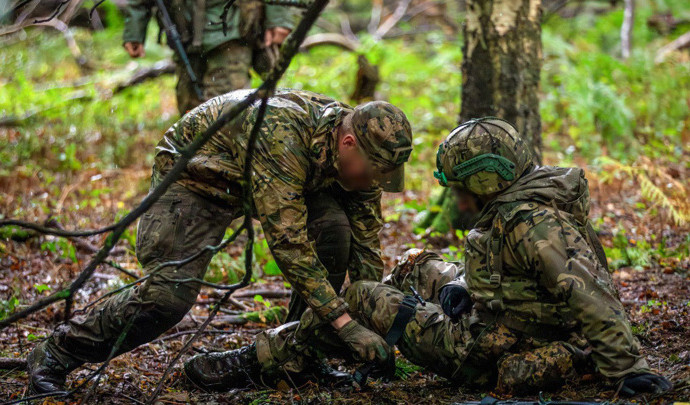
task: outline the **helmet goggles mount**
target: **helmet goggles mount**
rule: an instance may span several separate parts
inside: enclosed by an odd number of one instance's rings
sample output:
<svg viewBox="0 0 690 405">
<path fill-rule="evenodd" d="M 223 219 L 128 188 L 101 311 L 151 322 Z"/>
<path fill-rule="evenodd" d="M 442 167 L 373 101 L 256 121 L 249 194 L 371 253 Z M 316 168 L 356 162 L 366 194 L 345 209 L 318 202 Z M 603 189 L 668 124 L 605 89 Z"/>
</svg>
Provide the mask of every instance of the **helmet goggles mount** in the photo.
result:
<svg viewBox="0 0 690 405">
<path fill-rule="evenodd" d="M 515 178 L 515 164 L 506 158 L 495 154 L 487 153 L 470 159 L 460 164 L 453 167 L 453 176 L 450 180 L 439 166 L 439 170 L 434 172 L 434 176 L 439 182 L 441 186 L 457 185 L 468 177 L 482 171 L 499 174 L 504 180 L 511 181 Z"/>
</svg>

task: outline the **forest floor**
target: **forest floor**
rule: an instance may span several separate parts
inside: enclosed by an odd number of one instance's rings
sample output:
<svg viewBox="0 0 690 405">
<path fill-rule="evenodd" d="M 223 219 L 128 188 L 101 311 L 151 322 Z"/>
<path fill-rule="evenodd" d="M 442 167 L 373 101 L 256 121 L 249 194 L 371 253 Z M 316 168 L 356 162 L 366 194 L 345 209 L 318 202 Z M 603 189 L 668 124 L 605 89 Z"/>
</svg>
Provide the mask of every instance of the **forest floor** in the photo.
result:
<svg viewBox="0 0 690 405">
<path fill-rule="evenodd" d="M 648 362 L 675 382 L 675 390 L 661 398 L 643 398 L 636 401 L 660 403 L 690 398 L 690 281 L 687 240 L 688 229 L 672 226 L 640 204 L 639 190 L 614 182 L 603 183 L 591 172 L 590 186 L 593 202 L 592 217 L 598 218 L 600 237 L 609 250 L 620 244 L 620 229 L 624 229 L 628 255 L 639 254 L 648 256 L 640 267 L 622 266 L 613 273 L 622 299 Z M 24 219 L 39 220 L 47 218 L 39 205 L 26 203 L 37 198 L 52 198 L 51 213 L 62 217 L 67 228 L 104 226 L 115 218 L 115 213 L 132 206 L 145 194 L 149 173 L 148 167 L 134 165 L 124 169 L 105 171 L 86 169 L 69 176 L 58 175 L 47 190 L 33 172 L 0 178 L 0 188 L 7 192 L 0 211 L 11 212 L 22 206 Z M 167 381 L 159 404 L 199 403 L 411 403 L 443 403 L 481 399 L 487 393 L 463 389 L 402 362 L 401 366 L 411 373 L 405 378 L 386 383 L 376 380 L 363 392 L 341 392 L 311 384 L 282 391 L 256 387 L 219 394 L 202 393 L 185 384 L 179 363 Z M 24 241 L 0 240 L 0 296 L 4 311 L 9 312 L 48 294 L 73 279 L 92 254 L 91 249 L 104 241 L 102 235 L 84 239 L 82 243 L 66 242 L 50 237 L 33 237 Z M 83 390 L 67 403 L 140 403 L 153 391 L 167 365 L 207 314 L 209 304 L 220 293 L 205 288 L 191 313 L 177 326 L 152 343 L 144 345 L 113 360 L 94 391 Z M 415 213 L 401 209 L 406 201 L 424 202 L 429 196 L 410 190 L 401 196 L 386 196 L 384 212 L 389 222 L 381 233 L 388 270 L 407 248 L 426 246 L 448 254 L 463 243 L 456 235 L 416 235 L 411 228 Z M 0 332 L 0 357 L 23 358 L 60 320 L 63 305 L 54 305 Z M 229 325 L 223 321 L 228 316 L 221 314 L 206 334 L 193 345 L 194 349 L 229 350 L 251 342 L 254 335 L 270 325 L 250 322 L 243 325 Z M 544 393 L 544 397 L 554 399 L 610 401 L 616 399 L 614 389 L 587 375 L 583 381 L 570 384 L 556 392 Z M 76 297 L 76 308 L 127 282 L 114 268 L 101 266 Z M 0 370 L 0 401 L 19 399 L 24 394 L 27 380 L 25 372 Z M 133 253 L 131 237 L 119 243 L 113 260 L 134 272 L 140 272 Z M 247 289 L 285 291 L 281 276 L 265 276 Z M 239 300 L 242 311 L 266 309 L 266 303 L 250 297 Z M 73 387 L 83 381 L 96 366 L 89 365 L 72 374 L 68 383 Z M 239 260 L 242 241 L 226 250 L 230 257 Z M 289 298 L 265 299 L 273 305 L 287 306 Z M 351 371 L 354 366 L 335 363 Z M 79 204 L 79 210 L 63 209 Z M 671 250 L 680 254 L 661 254 Z M 235 304 L 226 309 L 239 310 Z"/>
</svg>

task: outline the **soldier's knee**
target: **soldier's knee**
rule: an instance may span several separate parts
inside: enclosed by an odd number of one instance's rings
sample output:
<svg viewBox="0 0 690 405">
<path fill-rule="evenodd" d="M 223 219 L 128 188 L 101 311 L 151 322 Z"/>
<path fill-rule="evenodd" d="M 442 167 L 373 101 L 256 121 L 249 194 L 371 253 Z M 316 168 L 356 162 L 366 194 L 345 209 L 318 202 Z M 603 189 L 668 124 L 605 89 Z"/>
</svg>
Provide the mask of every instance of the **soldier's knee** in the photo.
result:
<svg viewBox="0 0 690 405">
<path fill-rule="evenodd" d="M 363 302 L 367 301 L 373 296 L 376 289 L 383 284 L 375 281 L 357 281 L 349 286 L 345 292 L 345 300 L 349 307 L 353 310 L 360 307 Z"/>
<path fill-rule="evenodd" d="M 342 273 L 346 272 L 349 259 L 352 233 L 350 222 L 345 212 L 339 209 L 327 209 L 314 213 L 313 217 L 309 222 L 309 232 L 315 243 L 315 249 L 320 260 L 323 263 L 330 273 Z"/>
<path fill-rule="evenodd" d="M 162 286 L 152 285 L 145 299 L 152 307 L 150 312 L 154 314 L 159 323 L 165 325 L 169 328 L 180 322 L 193 306 L 197 295 L 195 290 L 174 288 L 170 286 Z"/>
</svg>

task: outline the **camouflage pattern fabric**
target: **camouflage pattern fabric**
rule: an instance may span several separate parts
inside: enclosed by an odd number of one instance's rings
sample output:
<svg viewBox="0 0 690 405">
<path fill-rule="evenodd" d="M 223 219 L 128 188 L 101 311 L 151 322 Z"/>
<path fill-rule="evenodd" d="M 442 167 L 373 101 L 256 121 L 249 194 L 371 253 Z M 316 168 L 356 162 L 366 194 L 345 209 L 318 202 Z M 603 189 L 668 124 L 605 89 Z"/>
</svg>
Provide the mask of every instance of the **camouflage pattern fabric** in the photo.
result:
<svg viewBox="0 0 690 405">
<path fill-rule="evenodd" d="M 607 377 L 615 378 L 632 373 L 649 372 L 649 367 L 639 352 L 639 344 L 632 335 L 626 315 L 609 274 L 596 252 L 599 241 L 588 232 L 589 193 L 583 170 L 551 167 L 541 167 L 522 176 L 503 194 L 486 206 L 477 225 L 467 236 L 465 266 L 445 262 L 435 253 L 416 250 L 409 251 L 383 284 L 365 281 L 355 283 L 346 291 L 345 298 L 355 319 L 383 336 L 387 334 L 406 290 L 413 285 L 428 302 L 424 307 L 417 305 L 417 315 L 407 326 L 398 347 L 403 355 L 412 362 L 460 383 L 478 384 L 495 383 L 499 392 L 516 394 L 554 388 L 580 374 L 598 371 Z M 298 369 L 300 356 L 319 355 L 320 342 L 308 341 L 308 335 L 327 341 L 328 332 L 310 335 L 306 330 L 323 328 L 315 315 L 307 310 L 299 324 L 294 323 L 282 330 L 281 340 L 269 330 L 258 336 L 259 359 L 267 370 L 289 363 Z M 472 294 L 476 306 L 457 323 L 452 323 L 438 305 L 438 290 L 453 277 Z M 491 268 L 488 249 L 497 222 L 503 242 L 498 252 L 500 268 Z M 332 357 L 336 350 L 322 348 L 322 352 Z M 499 283 L 492 282 L 492 274 L 500 274 Z"/>
<path fill-rule="evenodd" d="M 223 33 L 223 24 L 210 24 L 219 21 L 227 0 L 205 0 L 205 21 L 200 52 L 208 52 L 229 41 L 241 39 L 240 25 L 240 7 L 231 7 L 226 20 L 227 33 Z M 127 0 L 127 6 L 124 10 L 125 18 L 125 25 L 123 33 L 123 42 L 145 42 L 148 23 L 150 21 L 155 3 L 153 0 Z M 182 38 L 183 43 L 186 48 L 192 39 L 193 15 L 196 8 L 196 0 L 165 0 L 168 11 Z M 300 10 L 290 7 L 266 4 L 265 11 L 264 29 L 277 27 L 294 28 Z M 245 47 L 253 44 L 244 43 Z"/>
<path fill-rule="evenodd" d="M 595 254 L 601 243 L 588 232 L 589 195 L 587 182 L 581 169 L 541 167 L 521 177 L 507 190 L 485 207 L 475 228 L 468 234 L 465 245 L 467 286 L 477 307 L 485 318 L 495 319 L 509 327 L 534 337 L 549 340 L 559 339 L 574 333 L 579 335 L 591 345 L 593 359 L 599 371 L 605 376 L 615 378 L 634 372 L 644 372 L 649 370 L 647 363 L 639 353 L 639 344 L 633 336 L 629 322 L 603 258 Z M 492 260 L 492 238 L 497 235 L 502 248 Z"/>
<path fill-rule="evenodd" d="M 201 285 L 193 282 L 179 283 L 173 280 L 204 277 L 211 255 L 206 253 L 199 258 L 179 267 L 174 266 L 163 268 L 150 279 L 148 288 L 138 286 L 107 298 L 84 314 L 74 317 L 66 324 L 60 326 L 41 348 L 48 351 L 62 364 L 78 365 L 84 362 L 99 362 L 105 360 L 126 325 L 132 321 L 132 328 L 120 346 L 117 354 L 123 353 L 154 339 L 176 324 L 185 316 L 196 300 Z M 241 209 L 216 204 L 176 184 L 172 184 L 167 191 L 140 220 L 137 235 L 137 256 L 147 274 L 162 262 L 182 259 L 210 245 L 218 245 L 229 223 L 241 214 Z M 329 272 L 328 281 L 339 275 L 340 284 L 335 286 L 338 290 L 346 274 L 337 273 L 345 266 L 334 266 L 335 257 L 343 257 L 343 244 L 328 243 L 332 241 L 348 241 L 351 237 L 351 231 L 345 214 L 333 194 L 339 195 L 343 190 L 332 189 L 308 195 L 306 201 L 309 215 L 308 228 L 309 238 L 314 241 L 315 250 Z"/>
<path fill-rule="evenodd" d="M 144 283 L 111 296 L 88 310 L 85 314 L 74 317 L 56 329 L 45 347 L 64 364 L 74 363 L 76 359 L 82 362 L 101 362 L 106 360 L 125 327 L 131 322 L 131 327 L 116 354 L 121 354 L 152 340 L 179 322 L 195 303 L 200 287 L 198 283 L 179 283 L 171 280 L 191 278 L 203 278 L 212 256 L 209 251 L 194 260 L 181 266 L 164 267 Z M 239 211 L 217 205 L 174 183 L 139 220 L 136 245 L 137 258 L 144 268 L 144 273 L 149 273 L 160 263 L 171 260 L 181 260 L 208 245 L 217 245 L 221 240 L 227 227 Z"/>
<path fill-rule="evenodd" d="M 519 135 L 516 129 L 509 122 L 496 118 L 482 118 L 465 122 L 453 130 L 439 147 L 437 155 L 437 170 L 434 175 L 442 186 L 453 186 L 480 195 L 490 195 L 505 190 L 518 178 L 533 167 L 533 154 Z"/>
<path fill-rule="evenodd" d="M 354 110 L 352 117 L 352 124 L 353 130 L 363 151 L 365 152 L 377 174 L 376 179 L 386 192 L 401 192 L 404 188 L 404 163 L 408 161 L 412 151 L 412 132 L 410 124 L 405 115 L 400 109 L 388 103 L 379 101 L 374 101 L 357 106 Z"/>
<path fill-rule="evenodd" d="M 458 323 L 454 323 L 443 312 L 439 305 L 429 302 L 426 306 L 417 305 L 415 316 L 407 325 L 397 346 L 404 357 L 415 364 L 460 384 L 476 386 L 491 387 L 498 381 L 498 387 L 505 393 L 520 392 L 526 382 L 530 384 L 528 389 L 553 389 L 566 380 L 561 373 L 565 365 L 572 365 L 575 361 L 570 350 L 550 351 L 537 348 L 535 352 L 526 351 L 510 354 L 524 345 L 519 345 L 519 335 L 500 324 L 485 324 L 475 316 L 464 316 Z M 338 357 L 347 358 L 347 351 L 328 324 L 320 321 L 309 308 L 299 322 L 292 322 L 259 334 L 256 341 L 257 353 L 263 372 L 271 375 L 281 368 L 298 373 L 315 357 Z M 360 281 L 350 286 L 345 295 L 354 319 L 384 337 L 390 328 L 405 294 L 393 286 L 367 281 Z M 520 364 L 522 357 L 533 367 L 512 367 L 516 363 Z"/>
<path fill-rule="evenodd" d="M 533 393 L 545 388 L 554 388 L 562 386 L 566 382 L 579 379 L 576 364 L 578 364 L 577 350 L 567 343 L 563 342 L 552 342 L 545 346 L 513 354 L 509 354 L 500 359 L 498 365 L 497 391 L 502 393 L 515 395 Z"/>
<path fill-rule="evenodd" d="M 182 115 L 207 100 L 230 91 L 247 88 L 250 82 L 249 70 L 252 66 L 254 54 L 263 55 L 255 40 L 248 41 L 243 34 L 242 17 L 245 23 L 250 20 L 244 13 L 245 4 L 250 6 L 257 2 L 239 1 L 230 10 L 226 20 L 227 33 L 223 33 L 223 24 L 210 22 L 219 22 L 227 0 L 205 0 L 205 12 L 203 33 L 196 36 L 201 38 L 200 46 L 192 47 L 196 5 L 197 0 L 165 0 L 164 2 L 179 33 L 191 66 L 197 77 L 203 94 L 203 99 L 199 100 L 184 64 L 176 53 L 172 56 L 176 63 L 176 73 L 178 80 L 176 91 L 178 110 Z M 147 29 L 155 4 L 154 0 L 128 0 L 125 10 L 125 25 L 123 33 L 123 42 L 145 42 Z M 294 28 L 299 11 L 292 7 L 272 5 L 264 5 L 258 2 L 261 7 L 257 14 L 259 30 L 278 27 Z"/>
<path fill-rule="evenodd" d="M 312 92 L 279 90 L 269 99 L 266 115 L 257 140 L 255 156 L 253 162 L 252 191 L 256 217 L 261 223 L 273 256 L 288 281 L 299 294 L 322 318 L 334 319 L 346 312 L 346 305 L 326 279 L 328 272 L 319 260 L 307 235 L 307 208 L 305 195 L 337 186 L 336 155 L 337 128 L 346 114 L 352 112 L 351 107 L 326 97 Z M 198 194 L 217 202 L 235 207 L 241 206 L 242 189 L 241 184 L 248 137 L 257 114 L 258 101 L 212 137 L 189 162 L 178 183 Z M 351 280 L 380 279 L 383 269 L 378 234 L 382 226 L 380 198 L 381 189 L 364 192 L 346 192 L 340 188 L 337 199 L 350 223 L 352 236 L 348 268 Z M 212 99 L 190 112 L 168 130 L 157 148 L 152 179 L 153 186 L 170 170 L 183 148 L 220 116 L 247 95 L 250 91 L 239 90 Z"/>
<path fill-rule="evenodd" d="M 335 147 L 337 127 L 352 108 L 315 93 L 280 90 L 270 101 L 258 139 L 251 186 L 256 216 L 262 225 L 272 253 L 284 275 L 301 298 L 319 314 L 320 319 L 334 319 L 346 312 L 347 304 L 336 293 L 328 279 L 329 275 L 344 278 L 343 269 L 349 269 L 350 280 L 381 279 L 383 266 L 378 233 L 382 226 L 379 188 L 363 192 L 346 192 L 335 180 Z M 163 262 L 185 258 L 209 245 L 218 245 L 228 225 L 243 214 L 241 181 L 248 137 L 257 113 L 257 103 L 215 135 L 190 162 L 181 178 L 141 217 L 137 234 L 137 256 L 147 274 Z M 203 278 L 211 258 L 211 253 L 207 253 L 181 266 L 166 267 L 146 281 L 148 288 L 136 287 L 114 295 L 58 328 L 43 347 L 64 364 L 104 361 L 126 325 L 132 321 L 132 329 L 118 350 L 119 354 L 152 340 L 181 320 L 195 302 L 200 286 L 193 282 L 179 283 L 178 279 Z M 156 186 L 174 163 L 183 148 L 221 114 L 247 95 L 245 90 L 215 98 L 192 111 L 170 129 L 158 146 L 152 177 L 152 187 Z"/>
</svg>

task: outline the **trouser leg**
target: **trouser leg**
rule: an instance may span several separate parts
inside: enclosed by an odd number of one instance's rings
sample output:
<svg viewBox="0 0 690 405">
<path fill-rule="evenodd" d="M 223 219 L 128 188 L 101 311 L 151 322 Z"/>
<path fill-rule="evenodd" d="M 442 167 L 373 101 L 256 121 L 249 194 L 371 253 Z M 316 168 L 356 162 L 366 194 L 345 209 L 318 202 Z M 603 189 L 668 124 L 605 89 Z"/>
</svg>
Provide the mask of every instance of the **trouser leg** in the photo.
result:
<svg viewBox="0 0 690 405">
<path fill-rule="evenodd" d="M 151 274 L 150 278 L 140 285 L 110 297 L 79 316 L 58 327 L 50 339 L 49 349 L 57 357 L 76 358 L 83 362 L 100 362 L 106 360 L 113 350 L 116 356 L 154 339 L 180 321 L 193 305 L 200 288 L 198 283 L 169 281 L 191 278 L 202 278 L 213 255 L 208 251 L 188 263 L 179 266 L 167 267 L 157 270 L 158 265 L 167 261 L 187 258 L 208 245 L 218 245 L 233 216 L 229 210 L 218 206 L 178 185 L 173 185 L 142 217 L 139 224 L 137 239 L 137 255 L 146 273 Z M 118 348 L 114 346 L 126 328 L 130 328 Z"/>
<path fill-rule="evenodd" d="M 543 390 L 555 390 L 561 387 L 566 381 L 576 379 L 578 375 L 576 371 L 587 363 L 587 357 L 584 352 L 565 342 L 556 341 L 550 343 L 545 346 L 505 356 L 498 362 L 498 376 L 497 391 L 506 394 L 520 394 L 537 392 Z"/>
<path fill-rule="evenodd" d="M 251 66 L 252 51 L 248 46 L 244 45 L 239 41 L 233 40 L 217 47 L 205 54 L 206 69 L 201 77 L 204 96 L 207 100 L 234 90 L 248 88 L 250 84 L 250 75 L 249 71 Z"/>
<path fill-rule="evenodd" d="M 384 279 L 384 283 L 390 285 L 407 294 L 411 293 L 410 287 L 413 287 L 425 301 L 439 304 L 439 293 L 441 288 L 461 275 L 464 271 L 464 264 L 455 262 L 447 262 L 435 252 L 419 249 L 410 249 L 403 255 L 401 259 L 388 276 Z"/>
<path fill-rule="evenodd" d="M 336 292 L 340 291 L 346 277 L 350 251 L 351 239 L 351 231 L 349 219 L 341 207 L 331 194 L 326 192 L 322 192 L 306 196 L 308 215 L 307 223 L 309 238 L 314 241 L 316 253 L 328 272 L 328 280 Z M 308 306 L 306 303 L 294 289 L 289 306 L 289 312 L 286 322 L 298 321 Z"/>
<path fill-rule="evenodd" d="M 473 340 L 465 324 L 452 324 L 438 305 L 429 303 L 425 306 L 417 305 L 417 312 L 407 325 L 397 345 L 403 355 L 412 362 L 445 376 L 450 376 L 466 356 L 467 346 Z M 278 366 L 286 367 L 291 371 L 301 371 L 300 367 L 304 364 L 304 357 L 325 354 L 331 357 L 347 357 L 348 351 L 329 325 L 318 320 L 309 308 L 301 318 L 299 323 L 293 322 L 260 334 L 257 339 L 257 354 L 265 370 Z M 368 328 L 385 337 L 390 329 L 405 294 L 390 286 L 371 281 L 360 281 L 350 285 L 345 294 L 351 316 Z"/>
<path fill-rule="evenodd" d="M 205 101 L 207 99 L 199 99 L 198 95 L 190 78 L 187 68 L 180 58 L 176 54 L 173 56 L 176 66 L 176 72 L 177 82 L 175 90 L 178 109 L 180 117 Z M 189 54 L 188 57 L 191 67 L 198 79 L 200 81 L 206 69 L 206 63 L 204 58 L 198 54 Z M 198 82 L 203 94 L 202 81 Z"/>
<path fill-rule="evenodd" d="M 207 52 L 200 54 L 187 54 L 190 64 L 198 80 L 203 97 L 199 99 L 186 67 L 179 57 L 175 57 L 177 78 L 176 93 L 179 113 L 182 115 L 209 99 L 237 89 L 247 88 L 250 84 L 251 50 L 248 46 L 242 44 L 238 41 L 230 41 Z"/>
</svg>

